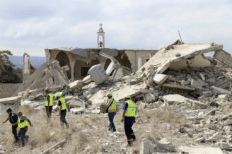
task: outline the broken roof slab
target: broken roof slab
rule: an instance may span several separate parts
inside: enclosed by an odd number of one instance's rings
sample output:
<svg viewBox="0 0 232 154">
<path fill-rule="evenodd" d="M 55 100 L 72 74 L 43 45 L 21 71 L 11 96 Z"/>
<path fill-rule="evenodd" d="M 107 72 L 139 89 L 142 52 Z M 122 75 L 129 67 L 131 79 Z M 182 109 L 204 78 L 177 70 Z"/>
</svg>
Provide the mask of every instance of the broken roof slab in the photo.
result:
<svg viewBox="0 0 232 154">
<path fill-rule="evenodd" d="M 53 50 L 58 50 L 67 52 L 71 52 L 72 54 L 77 55 L 81 57 L 89 58 L 88 52 L 91 51 L 99 51 L 103 53 L 105 53 L 109 55 L 114 57 L 118 55 L 118 53 L 117 49 L 111 48 L 56 48 L 52 49 L 48 49 L 52 51 Z M 101 56 L 101 59 L 106 59 L 106 58 Z M 96 53 L 90 52 L 90 54 L 94 54 Z"/>
<path fill-rule="evenodd" d="M 170 65 L 185 59 L 194 57 L 201 54 L 206 53 L 213 51 L 220 50 L 223 48 L 223 45 L 209 44 L 183 44 L 179 45 L 172 45 L 172 48 L 167 50 L 166 47 L 165 47 L 161 49 L 146 63 L 136 72 L 141 72 L 144 67 L 147 70 L 150 66 L 151 65 L 157 66 L 158 68 L 156 72 L 157 73 L 163 73 Z"/>
</svg>

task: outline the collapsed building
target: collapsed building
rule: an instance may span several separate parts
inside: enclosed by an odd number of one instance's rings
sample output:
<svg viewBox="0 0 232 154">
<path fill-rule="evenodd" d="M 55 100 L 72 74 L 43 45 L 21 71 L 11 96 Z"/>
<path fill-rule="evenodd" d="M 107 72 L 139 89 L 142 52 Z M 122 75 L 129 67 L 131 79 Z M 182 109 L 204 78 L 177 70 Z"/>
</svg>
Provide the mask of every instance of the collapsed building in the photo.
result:
<svg viewBox="0 0 232 154">
<path fill-rule="evenodd" d="M 105 53 L 113 57 L 123 66 L 127 67 L 133 72 L 135 72 L 151 58 L 159 50 L 137 49 L 123 49 L 105 48 L 105 33 L 102 28 L 102 24 L 100 24 L 100 28 L 97 34 L 98 35 L 97 44 L 98 48 L 63 48 L 45 49 L 45 56 L 46 62 L 50 60 L 57 60 L 62 68 L 64 66 L 69 66 L 69 71 L 67 71 L 67 75 L 70 80 L 72 81 L 80 79 L 82 79 L 87 76 L 87 73 L 89 69 L 93 66 L 97 64 L 101 64 L 104 69 L 106 70 L 110 63 L 110 59 L 104 57 L 99 55 L 100 51 L 101 52 Z M 102 37 L 103 41 L 100 41 L 100 37 Z"/>
<path fill-rule="evenodd" d="M 0 99 L 0 103 L 5 104 L 29 106 L 37 110 L 44 108 L 44 89 L 48 89 L 54 95 L 59 92 L 67 101 L 71 113 L 75 115 L 84 114 L 86 115 L 99 113 L 104 114 L 106 93 L 111 92 L 118 101 L 120 113 L 124 95 L 130 95 L 135 102 L 139 111 L 144 109 L 146 113 L 165 113 L 171 110 L 185 118 L 190 123 L 180 126 L 179 135 L 189 136 L 194 144 L 199 145 L 205 144 L 218 147 L 195 148 L 187 146 L 176 147 L 166 139 L 162 139 L 155 143 L 145 142 L 141 142 L 140 153 L 148 154 L 158 149 L 171 152 L 177 150 L 190 154 L 197 153 L 207 153 L 211 154 L 214 151 L 219 154 L 231 149 L 231 132 L 232 128 L 231 115 L 223 110 L 225 107 L 229 108 L 231 98 L 232 60 L 231 56 L 223 50 L 223 45 L 212 44 L 185 44 L 178 40 L 172 44 L 162 48 L 158 51 L 146 62 L 140 67 L 137 66 L 139 60 L 130 61 L 130 57 L 126 50 L 125 51 L 114 49 L 99 48 L 93 49 L 45 49 L 46 55 L 46 62 L 30 76 L 14 95 L 14 97 Z M 213 57 L 208 57 L 203 54 L 211 52 L 215 52 Z M 138 124 L 142 124 L 145 119 L 138 120 Z M 58 105 L 56 103 L 54 112 L 57 112 Z M 119 147 L 117 152 L 120 153 Z M 86 66 L 91 67 L 85 69 Z"/>
</svg>

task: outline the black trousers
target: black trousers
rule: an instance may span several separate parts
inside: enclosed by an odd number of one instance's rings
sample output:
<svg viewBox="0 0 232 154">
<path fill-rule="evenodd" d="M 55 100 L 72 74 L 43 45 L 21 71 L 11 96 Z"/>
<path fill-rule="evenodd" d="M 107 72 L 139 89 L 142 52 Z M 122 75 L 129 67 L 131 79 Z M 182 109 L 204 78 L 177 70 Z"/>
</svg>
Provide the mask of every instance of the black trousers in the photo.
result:
<svg viewBox="0 0 232 154">
<path fill-rule="evenodd" d="M 64 125 L 62 124 L 68 125 L 68 124 L 65 117 L 66 115 L 66 110 L 63 110 L 62 109 L 60 119 L 62 127 Z"/>
<path fill-rule="evenodd" d="M 131 139 L 135 139 L 135 137 L 134 133 L 132 129 L 133 124 L 131 125 L 124 122 L 124 128 L 127 139 L 129 142 Z"/>
<path fill-rule="evenodd" d="M 49 110 L 48 109 L 47 105 L 46 107 L 45 105 L 47 115 L 49 119 L 51 117 L 53 106 L 49 106 Z"/>
<path fill-rule="evenodd" d="M 17 134 L 17 127 L 19 126 L 15 125 L 13 126 L 12 127 L 12 132 L 14 136 L 15 139 L 17 140 L 18 139 Z"/>
</svg>

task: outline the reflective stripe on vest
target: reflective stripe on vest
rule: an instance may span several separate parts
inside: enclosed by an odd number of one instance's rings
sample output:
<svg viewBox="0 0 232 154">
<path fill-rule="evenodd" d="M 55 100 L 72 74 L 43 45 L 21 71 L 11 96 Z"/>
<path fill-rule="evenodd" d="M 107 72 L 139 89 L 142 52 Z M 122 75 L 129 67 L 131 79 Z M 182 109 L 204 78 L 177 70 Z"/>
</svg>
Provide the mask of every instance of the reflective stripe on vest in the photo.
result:
<svg viewBox="0 0 232 154">
<path fill-rule="evenodd" d="M 66 102 L 64 98 L 62 97 L 60 97 L 59 100 L 61 103 L 61 108 L 62 106 L 61 110 L 65 110 L 66 108 Z"/>
<path fill-rule="evenodd" d="M 117 105 L 117 99 L 116 101 L 113 97 L 110 99 L 112 103 L 113 100 L 113 102 L 109 108 L 108 111 L 116 111 Z"/>
<path fill-rule="evenodd" d="M 53 106 L 53 96 L 50 92 L 48 95 L 50 96 L 50 101 L 49 106 Z M 44 105 L 48 106 L 48 101 L 46 96 L 46 104 Z"/>
<path fill-rule="evenodd" d="M 22 116 L 18 119 L 18 128 L 23 128 L 27 126 L 28 126 L 28 124 L 27 120 L 23 120 L 21 123 L 22 117 L 26 115 L 22 114 L 24 115 Z"/>
<path fill-rule="evenodd" d="M 125 116 L 130 117 L 136 117 L 136 107 L 135 103 L 131 100 L 128 100 L 127 103 L 128 103 L 128 107 L 126 111 Z"/>
</svg>

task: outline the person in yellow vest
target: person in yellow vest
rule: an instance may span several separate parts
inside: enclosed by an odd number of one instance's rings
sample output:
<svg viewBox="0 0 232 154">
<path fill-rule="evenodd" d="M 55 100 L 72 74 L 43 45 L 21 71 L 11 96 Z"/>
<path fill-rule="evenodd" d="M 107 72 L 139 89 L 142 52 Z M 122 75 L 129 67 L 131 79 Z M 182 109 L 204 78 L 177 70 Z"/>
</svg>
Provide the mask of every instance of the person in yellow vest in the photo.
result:
<svg viewBox="0 0 232 154">
<path fill-rule="evenodd" d="M 20 129 L 18 133 L 18 137 L 22 138 L 21 139 L 22 145 L 23 148 L 25 144 L 24 142 L 24 138 L 26 137 L 25 135 L 28 130 L 28 122 L 32 128 L 34 126 L 32 125 L 30 120 L 23 114 L 21 113 L 23 112 L 18 112 L 18 117 L 19 117 L 17 122 L 13 124 L 12 125 L 12 126 L 17 125 L 18 125 L 19 130 Z"/>
<path fill-rule="evenodd" d="M 136 138 L 132 129 L 133 124 L 135 123 L 136 111 L 136 106 L 134 102 L 132 101 L 130 96 L 128 95 L 124 97 L 124 101 L 125 101 L 123 109 L 124 110 L 122 116 L 121 122 L 125 121 L 124 122 L 124 127 L 125 133 L 127 138 L 128 146 L 131 146 L 132 145 L 132 141 L 135 141 L 136 139 Z"/>
<path fill-rule="evenodd" d="M 45 106 L 47 115 L 48 117 L 49 120 L 51 117 L 53 106 L 53 95 L 51 93 L 50 94 L 48 90 L 45 90 L 46 98 Z"/>
<path fill-rule="evenodd" d="M 110 94 L 107 94 L 108 100 L 107 106 L 106 107 L 108 111 L 109 127 L 109 131 L 115 132 L 116 130 L 115 126 L 113 121 L 116 114 L 117 106 L 117 100 L 113 98 L 113 97 L 112 93 L 108 93 Z"/>
<path fill-rule="evenodd" d="M 69 127 L 69 126 L 65 118 L 67 110 L 66 111 L 67 105 L 67 104 L 64 98 L 60 96 L 62 95 L 59 93 L 54 96 L 58 99 L 58 104 L 60 107 L 59 113 L 60 117 L 61 125 L 63 128 L 64 124 L 65 124 L 68 129 Z"/>
</svg>

